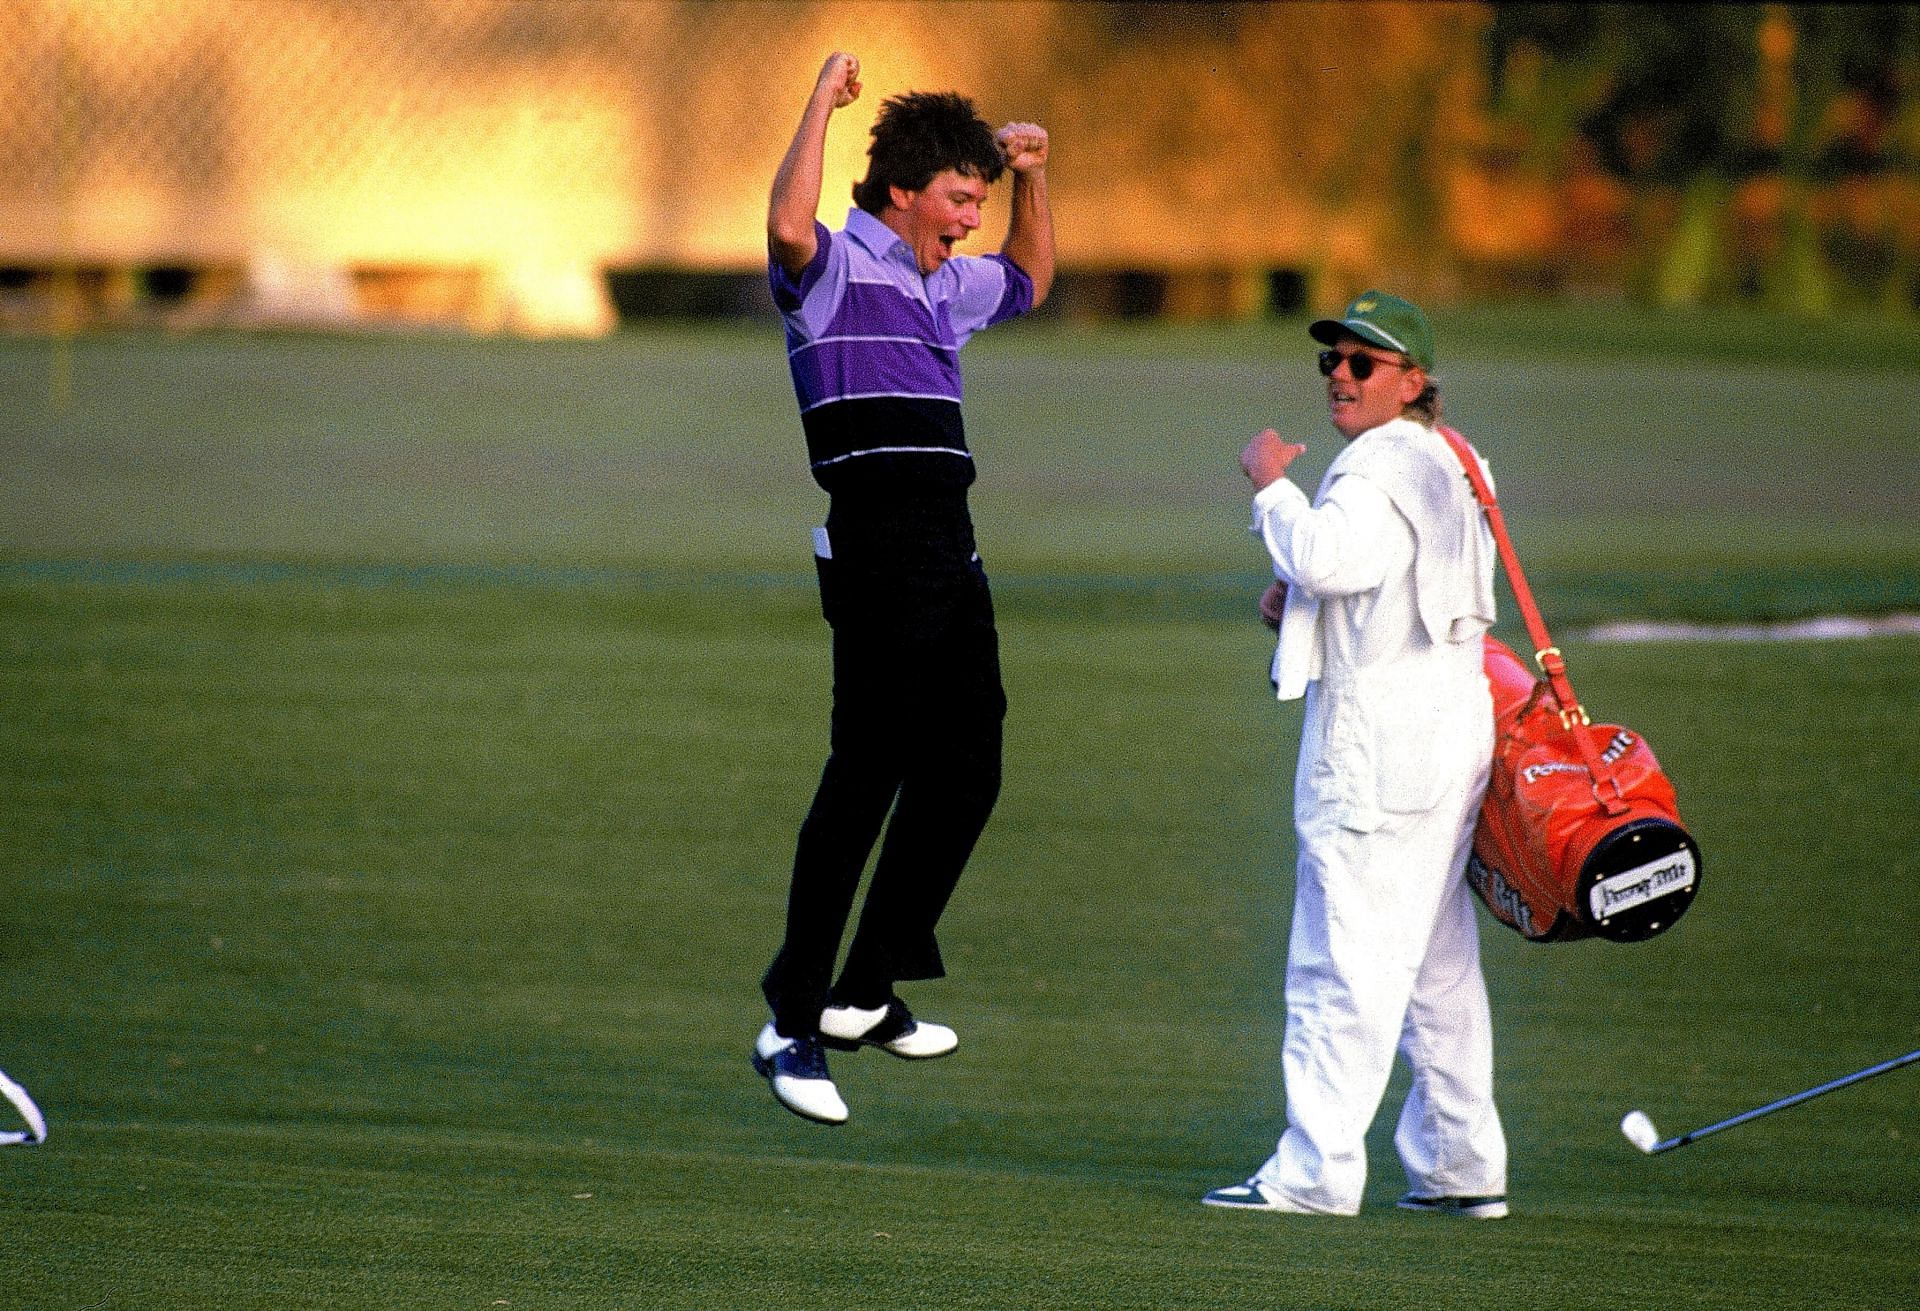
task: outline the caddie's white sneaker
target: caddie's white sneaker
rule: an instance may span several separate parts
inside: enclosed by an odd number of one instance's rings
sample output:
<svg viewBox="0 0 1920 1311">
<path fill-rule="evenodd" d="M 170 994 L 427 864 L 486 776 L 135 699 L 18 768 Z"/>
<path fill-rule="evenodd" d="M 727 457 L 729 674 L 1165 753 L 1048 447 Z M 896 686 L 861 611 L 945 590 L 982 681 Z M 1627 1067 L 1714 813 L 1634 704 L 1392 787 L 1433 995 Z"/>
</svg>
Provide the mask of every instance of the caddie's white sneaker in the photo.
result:
<svg viewBox="0 0 1920 1311">
<path fill-rule="evenodd" d="M 866 1009 L 848 1006 L 829 1006 L 821 1013 L 820 1026 L 823 1043 L 840 1050 L 853 1050 L 862 1045 L 876 1046 L 896 1056 L 908 1059 L 927 1059 L 946 1055 L 958 1048 L 957 1034 L 950 1027 L 916 1020 L 902 1001 L 895 997 L 883 1008 Z"/>
<path fill-rule="evenodd" d="M 1205 1194 L 1201 1200 L 1204 1205 L 1232 1209 L 1300 1214 L 1322 1214 L 1279 1194 L 1268 1190 L 1255 1179 L 1249 1179 L 1243 1183 L 1216 1188 Z"/>
<path fill-rule="evenodd" d="M 758 1034 L 752 1058 L 753 1069 L 768 1081 L 774 1095 L 784 1106 L 801 1117 L 824 1124 L 837 1125 L 848 1120 L 848 1109 L 831 1079 L 819 1039 L 811 1037 L 792 1039 L 780 1035 L 770 1021 Z"/>
<path fill-rule="evenodd" d="M 1398 1200 L 1397 1206 L 1411 1211 L 1486 1220 L 1507 1218 L 1510 1212 L 1505 1195 L 1477 1196 L 1422 1196 L 1409 1193 Z"/>
</svg>

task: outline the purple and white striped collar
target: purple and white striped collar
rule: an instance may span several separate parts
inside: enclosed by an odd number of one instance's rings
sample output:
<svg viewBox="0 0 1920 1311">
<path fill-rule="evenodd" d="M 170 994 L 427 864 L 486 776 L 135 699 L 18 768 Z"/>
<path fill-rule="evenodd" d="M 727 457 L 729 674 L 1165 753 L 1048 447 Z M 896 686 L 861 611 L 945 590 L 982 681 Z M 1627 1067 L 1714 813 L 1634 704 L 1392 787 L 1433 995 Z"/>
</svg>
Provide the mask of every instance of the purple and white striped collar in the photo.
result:
<svg viewBox="0 0 1920 1311">
<path fill-rule="evenodd" d="M 878 218 L 855 205 L 849 212 L 844 231 L 875 258 L 900 264 L 919 277 L 917 264 L 905 240 Z"/>
</svg>

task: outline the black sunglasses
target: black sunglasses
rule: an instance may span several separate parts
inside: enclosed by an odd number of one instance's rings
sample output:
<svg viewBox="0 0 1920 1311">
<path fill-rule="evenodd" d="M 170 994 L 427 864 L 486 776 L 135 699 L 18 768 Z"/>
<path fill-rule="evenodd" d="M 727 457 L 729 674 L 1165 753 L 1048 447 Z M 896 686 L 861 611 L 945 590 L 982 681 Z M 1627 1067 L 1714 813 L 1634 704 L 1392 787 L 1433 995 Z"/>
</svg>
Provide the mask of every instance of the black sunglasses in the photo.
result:
<svg viewBox="0 0 1920 1311">
<path fill-rule="evenodd" d="M 1322 376 L 1331 377 L 1343 361 L 1347 363 L 1354 380 L 1364 382 L 1371 376 L 1376 367 L 1391 367 L 1405 369 L 1411 365 L 1397 361 L 1384 361 L 1362 351 L 1342 352 L 1332 349 L 1325 349 L 1318 354 L 1318 368 Z"/>
</svg>

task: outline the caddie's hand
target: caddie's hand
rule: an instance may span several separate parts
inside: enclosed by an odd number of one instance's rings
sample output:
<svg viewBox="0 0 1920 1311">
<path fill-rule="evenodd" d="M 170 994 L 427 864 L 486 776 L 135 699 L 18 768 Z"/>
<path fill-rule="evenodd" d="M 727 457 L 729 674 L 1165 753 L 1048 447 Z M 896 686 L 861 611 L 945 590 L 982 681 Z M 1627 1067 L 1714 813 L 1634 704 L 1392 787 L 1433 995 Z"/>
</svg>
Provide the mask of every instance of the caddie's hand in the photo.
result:
<svg viewBox="0 0 1920 1311">
<path fill-rule="evenodd" d="M 1263 593 L 1259 600 L 1258 607 L 1260 618 L 1269 629 L 1277 631 L 1280 626 L 1288 587 L 1284 582 L 1276 580 Z"/>
<path fill-rule="evenodd" d="M 1273 429 L 1266 429 L 1250 440 L 1242 451 L 1240 458 L 1241 467 L 1256 489 L 1263 489 L 1284 476 L 1291 463 L 1307 450 L 1304 445 L 1283 441 Z"/>
<path fill-rule="evenodd" d="M 842 52 L 835 52 L 825 61 L 817 81 L 816 94 L 825 91 L 832 92 L 834 109 L 846 108 L 858 98 L 862 88 L 859 80 L 860 66 L 857 56 Z"/>
<path fill-rule="evenodd" d="M 1022 174 L 1045 168 L 1050 140 L 1045 129 L 1034 123 L 1016 122 L 1007 124 L 996 133 L 996 141 L 1011 171 Z"/>
</svg>

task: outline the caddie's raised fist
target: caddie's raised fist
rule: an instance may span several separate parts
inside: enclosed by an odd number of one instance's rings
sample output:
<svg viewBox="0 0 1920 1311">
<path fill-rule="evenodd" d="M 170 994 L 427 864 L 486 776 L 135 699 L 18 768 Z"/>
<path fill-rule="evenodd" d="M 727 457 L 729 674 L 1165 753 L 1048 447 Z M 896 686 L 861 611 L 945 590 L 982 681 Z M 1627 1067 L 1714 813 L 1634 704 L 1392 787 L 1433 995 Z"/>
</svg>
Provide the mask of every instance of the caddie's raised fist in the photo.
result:
<svg viewBox="0 0 1920 1311">
<path fill-rule="evenodd" d="M 824 63 L 815 89 L 832 91 L 833 107 L 838 110 L 852 104 L 859 96 L 862 88 L 859 80 L 860 66 L 857 56 L 842 52 L 833 52 Z"/>
<path fill-rule="evenodd" d="M 1006 160 L 1007 167 L 1018 174 L 1045 167 L 1050 143 L 1045 129 L 1034 123 L 1017 122 L 1007 124 L 996 133 L 996 142 Z"/>
<path fill-rule="evenodd" d="M 1291 463 L 1306 451 L 1304 444 L 1284 442 L 1273 429 L 1266 429 L 1250 440 L 1243 449 L 1239 460 L 1243 471 L 1257 489 L 1262 489 L 1283 477 Z"/>
</svg>

